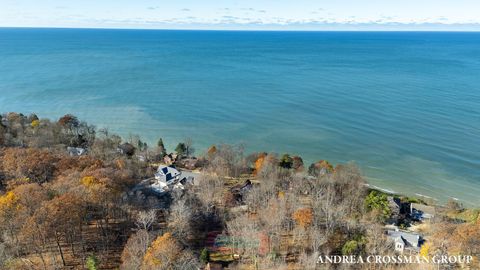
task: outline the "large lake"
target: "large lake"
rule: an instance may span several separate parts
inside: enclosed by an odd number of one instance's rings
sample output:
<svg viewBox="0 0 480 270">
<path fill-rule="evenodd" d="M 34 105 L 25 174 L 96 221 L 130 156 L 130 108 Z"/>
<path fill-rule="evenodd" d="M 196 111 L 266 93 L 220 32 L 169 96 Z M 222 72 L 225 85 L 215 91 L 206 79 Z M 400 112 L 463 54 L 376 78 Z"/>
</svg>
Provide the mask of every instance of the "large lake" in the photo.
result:
<svg viewBox="0 0 480 270">
<path fill-rule="evenodd" d="M 199 153 L 213 143 L 245 143 L 247 150 L 299 154 L 308 162 L 323 159 L 336 163 L 354 161 L 359 165 L 371 184 L 400 193 L 425 195 L 444 201 L 450 197 L 457 198 L 467 205 L 480 205 L 480 33 L 360 32 L 238 32 L 115 30 L 31 29 L 6 29 L 0 29 L 0 112 L 16 111 L 56 118 L 67 113 L 72 113 L 100 127 L 105 127 L 124 136 L 139 134 L 152 144 L 161 136 L 170 149 L 181 139 L 192 138 Z"/>
</svg>

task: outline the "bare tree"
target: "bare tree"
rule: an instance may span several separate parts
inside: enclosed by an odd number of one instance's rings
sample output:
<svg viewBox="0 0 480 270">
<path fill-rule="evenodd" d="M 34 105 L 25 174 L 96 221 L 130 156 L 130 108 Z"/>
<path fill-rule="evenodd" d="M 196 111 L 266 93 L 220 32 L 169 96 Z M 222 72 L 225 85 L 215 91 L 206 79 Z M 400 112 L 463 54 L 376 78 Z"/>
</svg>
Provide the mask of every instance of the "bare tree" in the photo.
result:
<svg viewBox="0 0 480 270">
<path fill-rule="evenodd" d="M 216 203 L 220 203 L 223 198 L 224 180 L 220 177 L 209 175 L 205 175 L 202 180 L 199 182 L 197 195 L 200 200 L 203 204 L 206 209 L 206 212 L 210 212 L 214 207 Z"/>
<path fill-rule="evenodd" d="M 127 242 L 122 253 L 122 264 L 120 269 L 125 270 L 135 270 L 140 269 L 141 263 L 142 265 L 143 258 L 150 244 L 150 235 L 148 231 L 141 229 L 131 236 L 130 237 Z"/>
<path fill-rule="evenodd" d="M 5 267 L 4 263 L 5 263 L 10 259 L 13 257 L 10 255 L 8 250 L 5 244 L 1 242 L 0 243 L 0 268 Z"/>
<path fill-rule="evenodd" d="M 327 236 L 332 234 L 337 222 L 337 215 L 339 214 L 335 204 L 335 200 L 336 196 L 334 188 L 332 184 L 328 184 L 322 188 L 316 195 L 316 197 L 313 203 L 316 215 L 315 216 L 315 220 L 325 228 L 325 232 Z"/>
<path fill-rule="evenodd" d="M 168 226 L 178 239 L 185 239 L 188 235 L 190 231 L 190 228 L 192 216 L 192 211 L 188 205 L 186 204 L 185 200 L 176 200 L 172 206 L 170 210 L 170 214 L 168 217 Z"/>
<path fill-rule="evenodd" d="M 195 149 L 193 147 L 193 140 L 190 138 L 186 138 L 184 142 L 185 148 L 185 155 L 188 157 L 192 155 L 195 151 Z"/>
<path fill-rule="evenodd" d="M 282 232 L 288 230 L 288 224 L 290 220 L 291 214 L 287 206 L 287 198 L 271 198 L 266 205 L 260 205 L 258 211 L 258 215 L 265 232 L 268 234 L 270 242 L 270 252 L 274 250 L 274 249 L 279 250 L 282 236 Z"/>
<path fill-rule="evenodd" d="M 315 227 L 311 227 L 309 231 L 310 248 L 314 253 L 318 253 L 320 251 L 320 247 L 326 243 L 328 239 L 327 238 L 324 232 L 321 228 Z"/>
<path fill-rule="evenodd" d="M 142 229 L 146 231 L 149 231 L 151 227 L 154 223 L 156 220 L 156 210 L 152 209 L 151 210 L 145 211 L 140 211 L 137 216 L 135 223 L 139 229 Z"/>
<path fill-rule="evenodd" d="M 297 266 L 298 264 L 299 269 L 312 270 L 316 269 L 317 268 L 317 264 L 318 258 L 320 254 L 318 252 L 314 252 L 310 254 L 306 253 L 307 252 L 302 252 L 299 256 Z"/>
<path fill-rule="evenodd" d="M 211 158 L 209 165 L 206 169 L 212 173 L 220 176 L 237 177 L 242 173 L 248 170 L 247 169 L 246 160 L 243 153 L 243 146 L 239 145 L 228 145 L 224 144 L 216 148 L 215 154 Z"/>
<path fill-rule="evenodd" d="M 253 219 L 249 219 L 248 214 L 244 214 L 235 218 L 232 220 L 227 222 L 227 228 L 230 233 L 230 239 L 231 243 L 235 250 L 241 253 L 244 259 L 253 261 L 254 263 L 257 259 L 259 246 L 259 224 Z"/>
<path fill-rule="evenodd" d="M 372 254 L 378 254 L 387 255 L 393 252 L 393 243 L 388 241 L 387 240 L 385 235 L 383 226 L 379 224 L 370 224 L 368 230 L 366 230 L 368 239 L 367 244 L 367 253 Z"/>
</svg>

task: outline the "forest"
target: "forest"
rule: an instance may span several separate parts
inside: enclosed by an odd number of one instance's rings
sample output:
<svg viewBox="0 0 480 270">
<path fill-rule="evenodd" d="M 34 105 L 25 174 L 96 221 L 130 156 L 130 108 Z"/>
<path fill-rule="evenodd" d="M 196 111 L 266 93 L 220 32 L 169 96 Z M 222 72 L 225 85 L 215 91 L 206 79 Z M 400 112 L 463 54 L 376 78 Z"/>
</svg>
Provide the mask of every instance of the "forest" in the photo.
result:
<svg viewBox="0 0 480 270">
<path fill-rule="evenodd" d="M 370 189 L 357 166 L 352 163 L 334 165 L 325 160 L 306 165 L 300 156 L 260 152 L 246 154 L 242 145 L 213 145 L 204 153 L 195 153 L 192 139 L 186 139 L 177 145 L 172 165 L 180 169 L 193 169 L 202 175 L 201 180 L 182 190 L 173 190 L 164 197 L 134 189 L 143 180 L 151 177 L 169 154 L 162 141 L 150 146 L 135 135 L 124 138 L 93 126 L 69 114 L 55 120 L 41 119 L 36 114 L 6 113 L 0 117 L 0 269 L 255 269 L 420 269 L 416 264 L 352 265 L 318 265 L 319 255 L 396 255 L 394 245 L 384 232 L 394 212 L 388 200 L 391 195 Z M 426 239 L 417 252 L 423 257 L 437 254 L 470 255 L 474 257 L 472 264 L 452 263 L 437 265 L 426 265 L 421 269 L 480 269 L 480 218 L 478 209 L 467 209 L 457 202 L 451 201 L 444 205 L 435 205 L 438 214 L 430 222 L 416 222 L 403 215 L 395 224 L 399 229 L 417 230 Z M 433 204 L 404 196 L 394 195 L 400 202 Z M 72 153 L 71 149 L 86 150 L 81 154 Z M 194 165 L 186 165 L 191 159 L 196 161 Z"/>
</svg>

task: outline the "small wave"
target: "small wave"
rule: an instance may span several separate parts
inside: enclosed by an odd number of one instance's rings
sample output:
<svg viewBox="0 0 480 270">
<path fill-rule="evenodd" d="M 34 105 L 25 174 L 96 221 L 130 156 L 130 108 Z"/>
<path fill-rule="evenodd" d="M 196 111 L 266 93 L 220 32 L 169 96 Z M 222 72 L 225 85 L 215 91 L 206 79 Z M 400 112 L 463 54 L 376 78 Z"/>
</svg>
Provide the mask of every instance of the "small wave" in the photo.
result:
<svg viewBox="0 0 480 270">
<path fill-rule="evenodd" d="M 398 193 L 393 190 L 388 189 L 379 187 L 374 185 L 367 184 L 367 186 L 368 186 L 372 188 L 386 193 L 392 194 L 396 194 Z"/>
<path fill-rule="evenodd" d="M 425 195 L 418 193 L 416 193 L 414 194 L 420 197 L 423 197 L 428 199 L 432 199 L 436 201 L 438 201 L 438 199 L 436 199 L 436 198 Z"/>
</svg>

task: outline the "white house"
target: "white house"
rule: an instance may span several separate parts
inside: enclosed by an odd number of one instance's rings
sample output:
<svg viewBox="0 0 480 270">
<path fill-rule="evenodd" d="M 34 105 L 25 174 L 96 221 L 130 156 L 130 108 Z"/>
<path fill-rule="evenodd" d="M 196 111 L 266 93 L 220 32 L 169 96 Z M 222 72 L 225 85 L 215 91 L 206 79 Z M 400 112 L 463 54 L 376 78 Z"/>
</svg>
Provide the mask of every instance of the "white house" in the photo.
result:
<svg viewBox="0 0 480 270">
<path fill-rule="evenodd" d="M 85 154 L 86 154 L 86 149 L 78 147 L 67 147 L 67 152 L 68 152 L 70 156 L 81 156 Z"/>
<path fill-rule="evenodd" d="M 186 185 L 193 185 L 194 180 L 194 176 L 190 173 L 186 172 L 184 176 L 181 172 L 174 168 L 169 166 L 159 166 L 154 178 L 147 181 L 149 188 L 156 192 L 158 194 L 164 194 L 172 190 L 177 189 L 184 189 Z"/>
<path fill-rule="evenodd" d="M 402 253 L 406 251 L 408 251 L 416 253 L 420 250 L 421 245 L 423 241 L 421 236 L 417 234 L 403 231 L 399 231 L 398 229 L 396 230 L 387 230 L 387 236 L 389 240 L 394 242 L 395 247 L 395 251 Z"/>
<path fill-rule="evenodd" d="M 174 183 L 180 181 L 180 179 L 181 173 L 176 169 L 172 167 L 166 166 L 159 166 L 159 167 L 156 174 L 155 172 L 155 178 L 157 181 L 165 183 L 167 185 L 173 184 Z"/>
</svg>

